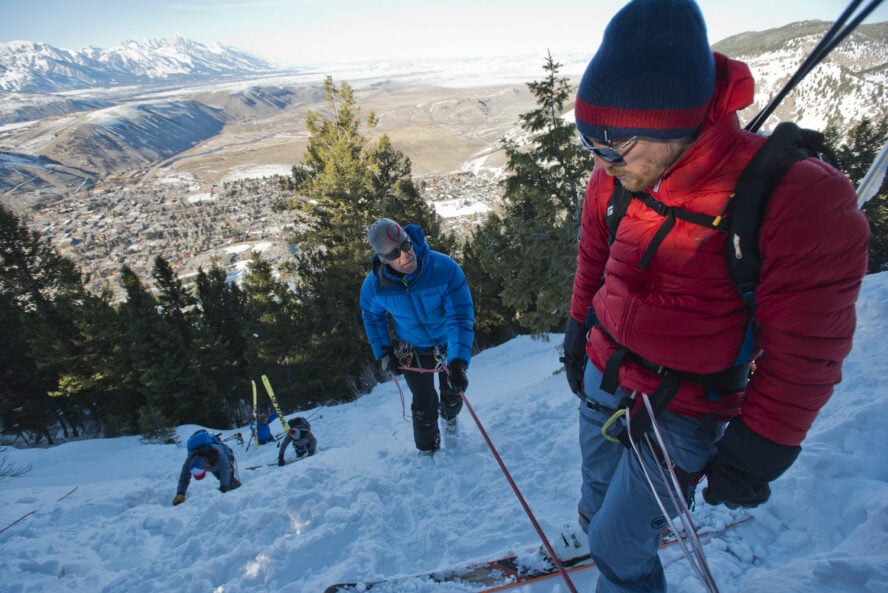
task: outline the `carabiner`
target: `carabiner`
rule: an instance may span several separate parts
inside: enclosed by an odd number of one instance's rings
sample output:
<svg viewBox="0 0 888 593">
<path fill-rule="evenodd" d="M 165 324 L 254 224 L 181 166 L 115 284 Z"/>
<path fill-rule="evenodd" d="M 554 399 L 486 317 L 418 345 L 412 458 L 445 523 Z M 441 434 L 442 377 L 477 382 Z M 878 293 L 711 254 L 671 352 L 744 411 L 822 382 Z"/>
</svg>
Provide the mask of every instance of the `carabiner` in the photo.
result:
<svg viewBox="0 0 888 593">
<path fill-rule="evenodd" d="M 616 443 L 622 443 L 619 439 L 610 435 L 608 431 L 611 425 L 618 421 L 622 417 L 627 415 L 627 408 L 621 408 L 608 418 L 602 426 L 601 433 L 606 440 Z"/>
</svg>

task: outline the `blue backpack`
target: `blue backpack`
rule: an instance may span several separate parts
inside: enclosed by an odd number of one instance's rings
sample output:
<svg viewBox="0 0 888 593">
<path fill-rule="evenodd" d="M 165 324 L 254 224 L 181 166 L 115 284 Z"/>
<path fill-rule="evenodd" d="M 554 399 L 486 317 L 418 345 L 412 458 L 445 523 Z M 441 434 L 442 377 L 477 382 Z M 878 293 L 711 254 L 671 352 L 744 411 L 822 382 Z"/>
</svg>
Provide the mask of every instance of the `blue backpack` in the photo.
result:
<svg viewBox="0 0 888 593">
<path fill-rule="evenodd" d="M 190 436 L 187 442 L 187 449 L 189 453 L 199 448 L 223 443 L 217 435 L 211 433 L 204 429 L 200 429 Z"/>
</svg>

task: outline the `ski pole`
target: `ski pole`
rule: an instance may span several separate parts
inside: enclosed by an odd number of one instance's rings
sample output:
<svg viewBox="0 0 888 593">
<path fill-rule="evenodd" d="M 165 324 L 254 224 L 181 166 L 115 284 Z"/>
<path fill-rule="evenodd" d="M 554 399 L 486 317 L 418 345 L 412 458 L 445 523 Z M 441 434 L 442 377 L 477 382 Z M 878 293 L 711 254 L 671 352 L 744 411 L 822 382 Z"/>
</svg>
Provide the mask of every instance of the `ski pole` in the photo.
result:
<svg viewBox="0 0 888 593">
<path fill-rule="evenodd" d="M 866 202 L 877 195 L 886 175 L 886 168 L 888 168 L 888 142 L 886 142 L 872 163 L 870 168 L 864 177 L 860 182 L 857 189 L 858 201 L 858 208 L 862 208 Z"/>
<path fill-rule="evenodd" d="M 880 4 L 882 0 L 873 0 L 845 27 L 846 22 L 863 0 L 852 0 L 818 44 L 806 58 L 779 92 L 747 125 L 745 129 L 756 133 L 759 128 L 791 90 L 829 53 L 849 34 Z"/>
</svg>

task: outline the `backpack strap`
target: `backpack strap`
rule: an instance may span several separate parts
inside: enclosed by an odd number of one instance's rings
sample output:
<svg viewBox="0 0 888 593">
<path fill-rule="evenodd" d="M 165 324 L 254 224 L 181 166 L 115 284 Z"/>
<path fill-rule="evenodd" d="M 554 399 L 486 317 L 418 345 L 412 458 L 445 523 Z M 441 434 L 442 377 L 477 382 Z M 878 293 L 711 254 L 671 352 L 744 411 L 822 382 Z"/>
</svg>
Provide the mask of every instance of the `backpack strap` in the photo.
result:
<svg viewBox="0 0 888 593">
<path fill-rule="evenodd" d="M 606 223 L 610 231 L 608 242 L 608 246 L 612 245 L 615 239 L 619 225 L 626 213 L 632 198 L 637 196 L 637 193 L 630 192 L 624 188 L 618 180 L 614 180 L 614 187 L 607 206 L 606 215 Z"/>
<path fill-rule="evenodd" d="M 723 215 L 727 206 L 716 216 L 692 212 L 679 207 L 670 207 L 643 192 L 630 192 L 616 181 L 609 201 L 606 216 L 606 221 L 610 230 L 609 245 L 614 242 L 619 224 L 627 212 L 629 204 L 633 198 L 639 200 L 665 219 L 653 237 L 639 263 L 639 268 L 644 269 L 649 265 L 654 255 L 662 242 L 675 225 L 676 219 L 680 219 L 704 227 L 723 231 L 727 228 L 726 219 Z"/>
<path fill-rule="evenodd" d="M 758 232 L 763 218 L 767 200 L 784 175 L 793 164 L 810 156 L 825 156 L 827 161 L 832 158 L 831 152 L 826 148 L 823 135 L 816 131 L 803 129 L 791 122 L 783 122 L 776 127 L 765 143 L 752 158 L 739 177 L 732 196 L 733 208 L 728 222 L 727 259 L 731 278 L 740 291 L 742 297 L 749 302 L 758 284 L 760 271 L 760 254 L 758 246 Z"/>
</svg>

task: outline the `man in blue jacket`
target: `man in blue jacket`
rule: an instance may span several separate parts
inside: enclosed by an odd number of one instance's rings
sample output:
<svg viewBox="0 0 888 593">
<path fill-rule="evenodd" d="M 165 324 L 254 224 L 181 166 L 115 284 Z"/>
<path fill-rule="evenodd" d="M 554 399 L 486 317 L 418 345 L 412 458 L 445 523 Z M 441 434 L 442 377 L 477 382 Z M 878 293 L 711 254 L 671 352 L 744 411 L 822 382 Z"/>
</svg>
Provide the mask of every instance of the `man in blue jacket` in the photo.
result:
<svg viewBox="0 0 888 593">
<path fill-rule="evenodd" d="M 360 299 L 364 327 L 375 357 L 385 370 L 395 375 L 403 374 L 412 395 L 412 414 L 415 444 L 419 451 L 431 454 L 440 447 L 440 434 L 437 421 L 439 413 L 451 430 L 455 430 L 456 418 L 462 407 L 461 393 L 468 388 L 467 372 L 474 336 L 474 318 L 472 298 L 463 272 L 457 263 L 447 255 L 431 250 L 419 226 L 410 224 L 403 228 L 391 219 L 381 218 L 368 229 L 367 238 L 375 253 L 372 259 L 372 269 L 362 285 Z M 439 363 L 446 363 L 447 370 L 439 373 L 440 402 L 434 384 L 434 373 L 418 369 L 435 369 Z M 389 328 L 390 315 L 399 344 L 395 350 Z"/>
<path fill-rule="evenodd" d="M 271 430 L 270 423 L 279 417 L 275 411 L 270 415 L 265 413 L 261 413 L 257 415 L 256 430 L 257 440 L 260 445 L 275 441 L 275 438 Z M 253 429 L 253 425 L 251 421 L 251 430 Z"/>
</svg>

